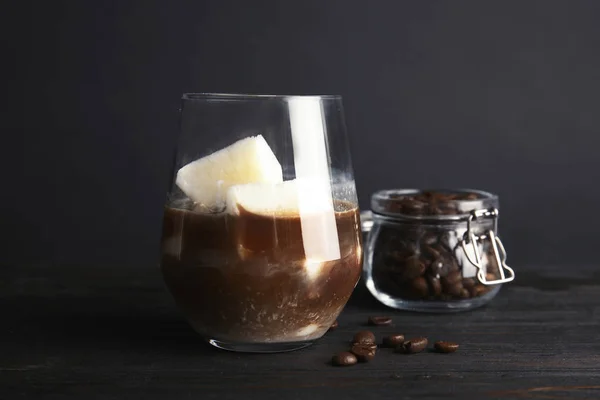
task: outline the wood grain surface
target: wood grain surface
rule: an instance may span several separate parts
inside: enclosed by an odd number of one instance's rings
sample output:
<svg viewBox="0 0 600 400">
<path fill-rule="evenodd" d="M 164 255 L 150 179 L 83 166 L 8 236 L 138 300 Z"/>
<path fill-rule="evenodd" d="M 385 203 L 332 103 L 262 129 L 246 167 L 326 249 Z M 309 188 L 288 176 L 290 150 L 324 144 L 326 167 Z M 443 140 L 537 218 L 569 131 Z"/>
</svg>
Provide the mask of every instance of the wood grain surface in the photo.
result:
<svg viewBox="0 0 600 400">
<path fill-rule="evenodd" d="M 516 282 L 504 287 L 489 306 L 471 312 L 447 315 L 427 315 L 395 311 L 378 304 L 360 283 L 339 320 L 340 326 L 309 348 L 295 352 L 265 355 L 231 353 L 214 349 L 202 342 L 178 313 L 162 282 L 158 268 L 88 269 L 37 266 L 29 268 L 0 268 L 0 399 L 256 399 L 448 399 L 600 399 L 600 269 L 595 267 L 531 267 L 518 273 Z M 366 327 L 367 318 L 374 315 L 393 316 L 393 326 L 371 328 L 378 338 L 396 332 L 411 336 L 427 336 L 431 343 L 435 340 L 456 341 L 462 345 L 455 354 L 424 353 L 412 355 L 397 354 L 381 348 L 373 362 L 342 368 L 328 365 L 333 353 L 347 349 L 347 344 L 355 332 Z"/>
</svg>

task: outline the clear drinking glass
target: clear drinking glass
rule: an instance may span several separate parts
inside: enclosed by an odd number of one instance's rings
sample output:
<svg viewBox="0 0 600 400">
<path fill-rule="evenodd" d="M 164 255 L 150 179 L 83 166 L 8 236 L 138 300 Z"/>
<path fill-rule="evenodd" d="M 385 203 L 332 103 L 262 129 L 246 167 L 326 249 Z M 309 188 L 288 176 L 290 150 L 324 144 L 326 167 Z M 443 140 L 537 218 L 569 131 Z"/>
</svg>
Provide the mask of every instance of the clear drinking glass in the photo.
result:
<svg viewBox="0 0 600 400">
<path fill-rule="evenodd" d="M 185 94 L 182 101 L 180 138 L 174 163 L 173 180 L 165 206 L 162 241 L 162 270 L 165 281 L 178 306 L 194 329 L 210 344 L 228 350 L 258 352 L 288 351 L 308 346 L 325 333 L 343 309 L 361 274 L 362 248 L 358 205 L 340 97 L 215 94 Z"/>
</svg>

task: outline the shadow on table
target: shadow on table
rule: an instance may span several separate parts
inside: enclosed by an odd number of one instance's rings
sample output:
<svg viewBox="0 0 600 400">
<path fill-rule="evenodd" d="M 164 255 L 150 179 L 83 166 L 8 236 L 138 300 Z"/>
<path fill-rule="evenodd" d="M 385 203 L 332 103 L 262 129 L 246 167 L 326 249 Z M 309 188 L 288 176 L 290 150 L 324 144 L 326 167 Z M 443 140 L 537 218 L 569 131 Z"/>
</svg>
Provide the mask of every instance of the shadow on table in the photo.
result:
<svg viewBox="0 0 600 400">
<path fill-rule="evenodd" d="M 167 310 L 163 308 L 159 310 L 149 305 L 146 309 L 142 304 L 131 304 L 119 298 L 103 298 L 102 300 L 86 298 L 69 299 L 59 298 L 53 299 L 23 298 L 12 304 L 13 308 L 7 319 L 10 331 L 19 341 L 43 342 L 44 346 L 85 347 L 95 346 L 102 349 L 121 348 L 125 351 L 134 351 L 154 353 L 161 352 L 172 354 L 187 354 L 195 356 L 214 354 L 218 351 L 201 339 L 174 307 Z"/>
<path fill-rule="evenodd" d="M 0 334 L 0 339 L 6 334 L 9 342 L 14 338 L 22 342 L 43 343 L 50 346 L 78 347 L 96 346 L 102 348 L 121 348 L 133 351 L 172 354 L 184 354 L 192 356 L 222 354 L 223 352 L 214 348 L 202 340 L 175 307 L 166 291 L 154 291 L 146 293 L 119 292 L 110 295 L 105 294 L 86 293 L 82 295 L 43 295 L 0 298 L 0 308 L 9 311 L 2 317 L 8 329 Z M 357 285 L 343 313 L 376 314 L 386 314 L 392 310 L 377 301 L 370 293 L 361 279 Z"/>
<path fill-rule="evenodd" d="M 91 297 L 86 296 L 80 297 L 65 296 L 49 297 L 21 297 L 7 304 L 2 304 L 8 299 L 0 299 L 0 307 L 9 311 L 4 320 L 9 328 L 9 339 L 13 337 L 23 343 L 43 343 L 45 347 L 57 348 L 102 349 L 123 349 L 123 351 L 151 354 L 187 355 L 191 357 L 208 356 L 225 353 L 206 343 L 190 326 L 165 293 L 157 298 L 153 296 L 146 297 L 149 303 L 144 304 L 144 299 L 133 295 L 129 298 L 118 294 L 113 296 Z M 359 282 L 344 312 L 384 313 L 388 309 L 373 298 L 364 285 Z"/>
</svg>

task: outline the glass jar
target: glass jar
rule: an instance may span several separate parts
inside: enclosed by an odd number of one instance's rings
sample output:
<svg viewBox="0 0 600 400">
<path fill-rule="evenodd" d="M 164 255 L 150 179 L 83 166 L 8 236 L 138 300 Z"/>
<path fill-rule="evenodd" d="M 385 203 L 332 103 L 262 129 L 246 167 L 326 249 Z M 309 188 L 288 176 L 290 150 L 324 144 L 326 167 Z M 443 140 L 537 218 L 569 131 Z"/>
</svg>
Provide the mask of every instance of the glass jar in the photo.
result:
<svg viewBox="0 0 600 400">
<path fill-rule="evenodd" d="M 380 191 L 373 194 L 371 201 L 372 212 L 363 212 L 361 218 L 364 230 L 368 232 L 364 257 L 364 278 L 368 289 L 382 304 L 399 309 L 426 312 L 448 312 L 469 310 L 484 305 L 497 295 L 502 283 L 514 280 L 514 271 L 505 264 L 506 252 L 497 234 L 498 218 L 498 197 L 491 193 L 475 190 L 422 190 L 406 189 Z"/>
</svg>

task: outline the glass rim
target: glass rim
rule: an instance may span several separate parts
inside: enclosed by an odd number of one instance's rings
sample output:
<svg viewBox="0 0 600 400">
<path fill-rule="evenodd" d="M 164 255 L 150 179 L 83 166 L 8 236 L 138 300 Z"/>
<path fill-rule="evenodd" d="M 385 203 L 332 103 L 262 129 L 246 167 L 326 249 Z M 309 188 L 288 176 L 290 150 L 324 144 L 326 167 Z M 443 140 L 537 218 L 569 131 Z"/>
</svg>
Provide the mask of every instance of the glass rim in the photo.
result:
<svg viewBox="0 0 600 400">
<path fill-rule="evenodd" d="M 307 99 L 336 100 L 342 100 L 342 96 L 335 94 L 304 95 L 274 94 L 251 94 L 235 93 L 201 92 L 191 92 L 182 94 L 182 100 L 188 100 L 192 101 L 197 100 L 221 100 L 225 101 L 230 100 L 258 100 L 273 99 L 277 100 L 298 99 L 306 98 Z"/>
</svg>

